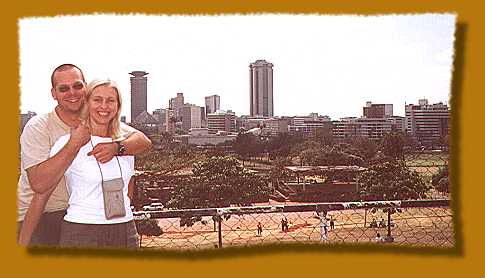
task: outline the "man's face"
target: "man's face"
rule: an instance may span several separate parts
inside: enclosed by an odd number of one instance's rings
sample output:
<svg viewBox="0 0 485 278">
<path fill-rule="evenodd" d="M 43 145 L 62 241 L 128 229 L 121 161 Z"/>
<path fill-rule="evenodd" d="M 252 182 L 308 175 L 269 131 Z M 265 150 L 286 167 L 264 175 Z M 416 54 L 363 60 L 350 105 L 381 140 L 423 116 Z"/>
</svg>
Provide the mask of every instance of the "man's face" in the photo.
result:
<svg viewBox="0 0 485 278">
<path fill-rule="evenodd" d="M 86 92 L 86 86 L 81 74 L 79 70 L 75 68 L 72 68 L 67 70 L 56 72 L 54 76 L 54 88 L 51 89 L 51 93 L 53 97 L 58 103 L 59 108 L 66 112 L 71 113 L 80 113 L 84 100 Z"/>
</svg>

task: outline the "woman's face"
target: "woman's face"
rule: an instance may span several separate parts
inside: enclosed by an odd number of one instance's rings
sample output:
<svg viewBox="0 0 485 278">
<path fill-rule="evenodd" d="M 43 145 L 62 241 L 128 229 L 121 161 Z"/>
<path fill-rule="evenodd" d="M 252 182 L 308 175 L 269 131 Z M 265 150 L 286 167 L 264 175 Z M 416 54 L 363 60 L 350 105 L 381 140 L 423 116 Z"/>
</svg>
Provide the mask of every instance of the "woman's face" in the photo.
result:
<svg viewBox="0 0 485 278">
<path fill-rule="evenodd" d="M 99 125 L 108 125 L 115 116 L 118 110 L 117 94 L 115 89 L 111 87 L 103 86 L 99 86 L 94 89 L 88 101 L 88 107 L 91 120 L 95 123 Z"/>
</svg>

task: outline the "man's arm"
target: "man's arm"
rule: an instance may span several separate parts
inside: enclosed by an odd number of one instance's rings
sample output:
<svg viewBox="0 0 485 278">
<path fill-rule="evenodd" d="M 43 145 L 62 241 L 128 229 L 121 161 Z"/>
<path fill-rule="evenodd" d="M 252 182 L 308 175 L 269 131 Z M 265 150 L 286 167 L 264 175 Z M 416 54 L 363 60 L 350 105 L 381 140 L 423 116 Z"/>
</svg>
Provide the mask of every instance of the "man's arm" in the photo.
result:
<svg viewBox="0 0 485 278">
<path fill-rule="evenodd" d="M 125 149 L 125 155 L 135 155 L 143 153 L 149 150 L 152 146 L 152 142 L 141 132 L 137 130 L 136 130 L 125 139 L 121 141 Z"/>
<path fill-rule="evenodd" d="M 135 129 L 127 138 L 120 141 L 125 149 L 124 155 L 135 155 L 143 153 L 149 150 L 152 146 L 151 141 L 141 132 Z M 118 154 L 118 143 L 114 142 L 109 142 L 105 143 L 98 143 L 88 155 L 94 155 L 97 160 L 102 163 L 105 163 L 111 160 L 114 156 Z"/>
<path fill-rule="evenodd" d="M 55 187 L 52 187 L 51 189 L 42 194 L 35 193 L 33 198 L 27 211 L 24 218 L 19 236 L 18 243 L 23 246 L 28 246 L 30 242 L 31 238 L 40 219 L 44 210 L 46 204 Z"/>
<path fill-rule="evenodd" d="M 76 156 L 82 146 L 88 142 L 89 142 L 90 136 L 88 128 L 83 125 L 81 125 L 76 128 L 71 130 L 71 136 L 66 144 L 57 154 L 42 162 L 26 169 L 27 174 L 32 190 L 37 193 L 43 193 L 56 186 Z"/>
</svg>

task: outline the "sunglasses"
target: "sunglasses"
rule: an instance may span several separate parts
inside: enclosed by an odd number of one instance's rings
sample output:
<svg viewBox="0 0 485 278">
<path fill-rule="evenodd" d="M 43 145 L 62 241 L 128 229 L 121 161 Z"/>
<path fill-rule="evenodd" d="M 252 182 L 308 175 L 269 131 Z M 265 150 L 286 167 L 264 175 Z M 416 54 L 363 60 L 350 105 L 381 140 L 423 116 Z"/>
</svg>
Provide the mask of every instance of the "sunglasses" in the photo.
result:
<svg viewBox="0 0 485 278">
<path fill-rule="evenodd" d="M 80 81 L 79 81 L 77 82 L 76 82 L 70 86 L 65 84 L 61 85 L 58 86 L 56 90 L 62 93 L 66 93 L 67 92 L 71 89 L 75 90 L 77 91 L 82 89 L 85 87 L 84 82 Z"/>
</svg>

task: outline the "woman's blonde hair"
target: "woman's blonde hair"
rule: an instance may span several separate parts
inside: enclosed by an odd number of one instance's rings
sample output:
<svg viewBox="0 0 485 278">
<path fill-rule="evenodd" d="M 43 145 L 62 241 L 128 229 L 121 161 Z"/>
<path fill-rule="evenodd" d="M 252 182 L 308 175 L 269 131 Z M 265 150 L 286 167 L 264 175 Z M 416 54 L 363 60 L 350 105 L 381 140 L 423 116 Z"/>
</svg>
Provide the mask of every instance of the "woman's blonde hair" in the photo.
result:
<svg viewBox="0 0 485 278">
<path fill-rule="evenodd" d="M 86 93 L 85 104 L 81 112 L 81 121 L 91 130 L 91 124 L 88 106 L 89 100 L 92 95 L 93 91 L 98 87 L 102 86 L 114 89 L 116 93 L 117 97 L 118 108 L 116 114 L 110 122 L 108 126 L 108 135 L 115 139 L 119 138 L 121 135 L 120 125 L 121 117 L 122 100 L 121 96 L 120 91 L 117 84 L 113 81 L 108 79 L 96 79 L 88 84 Z"/>
</svg>

